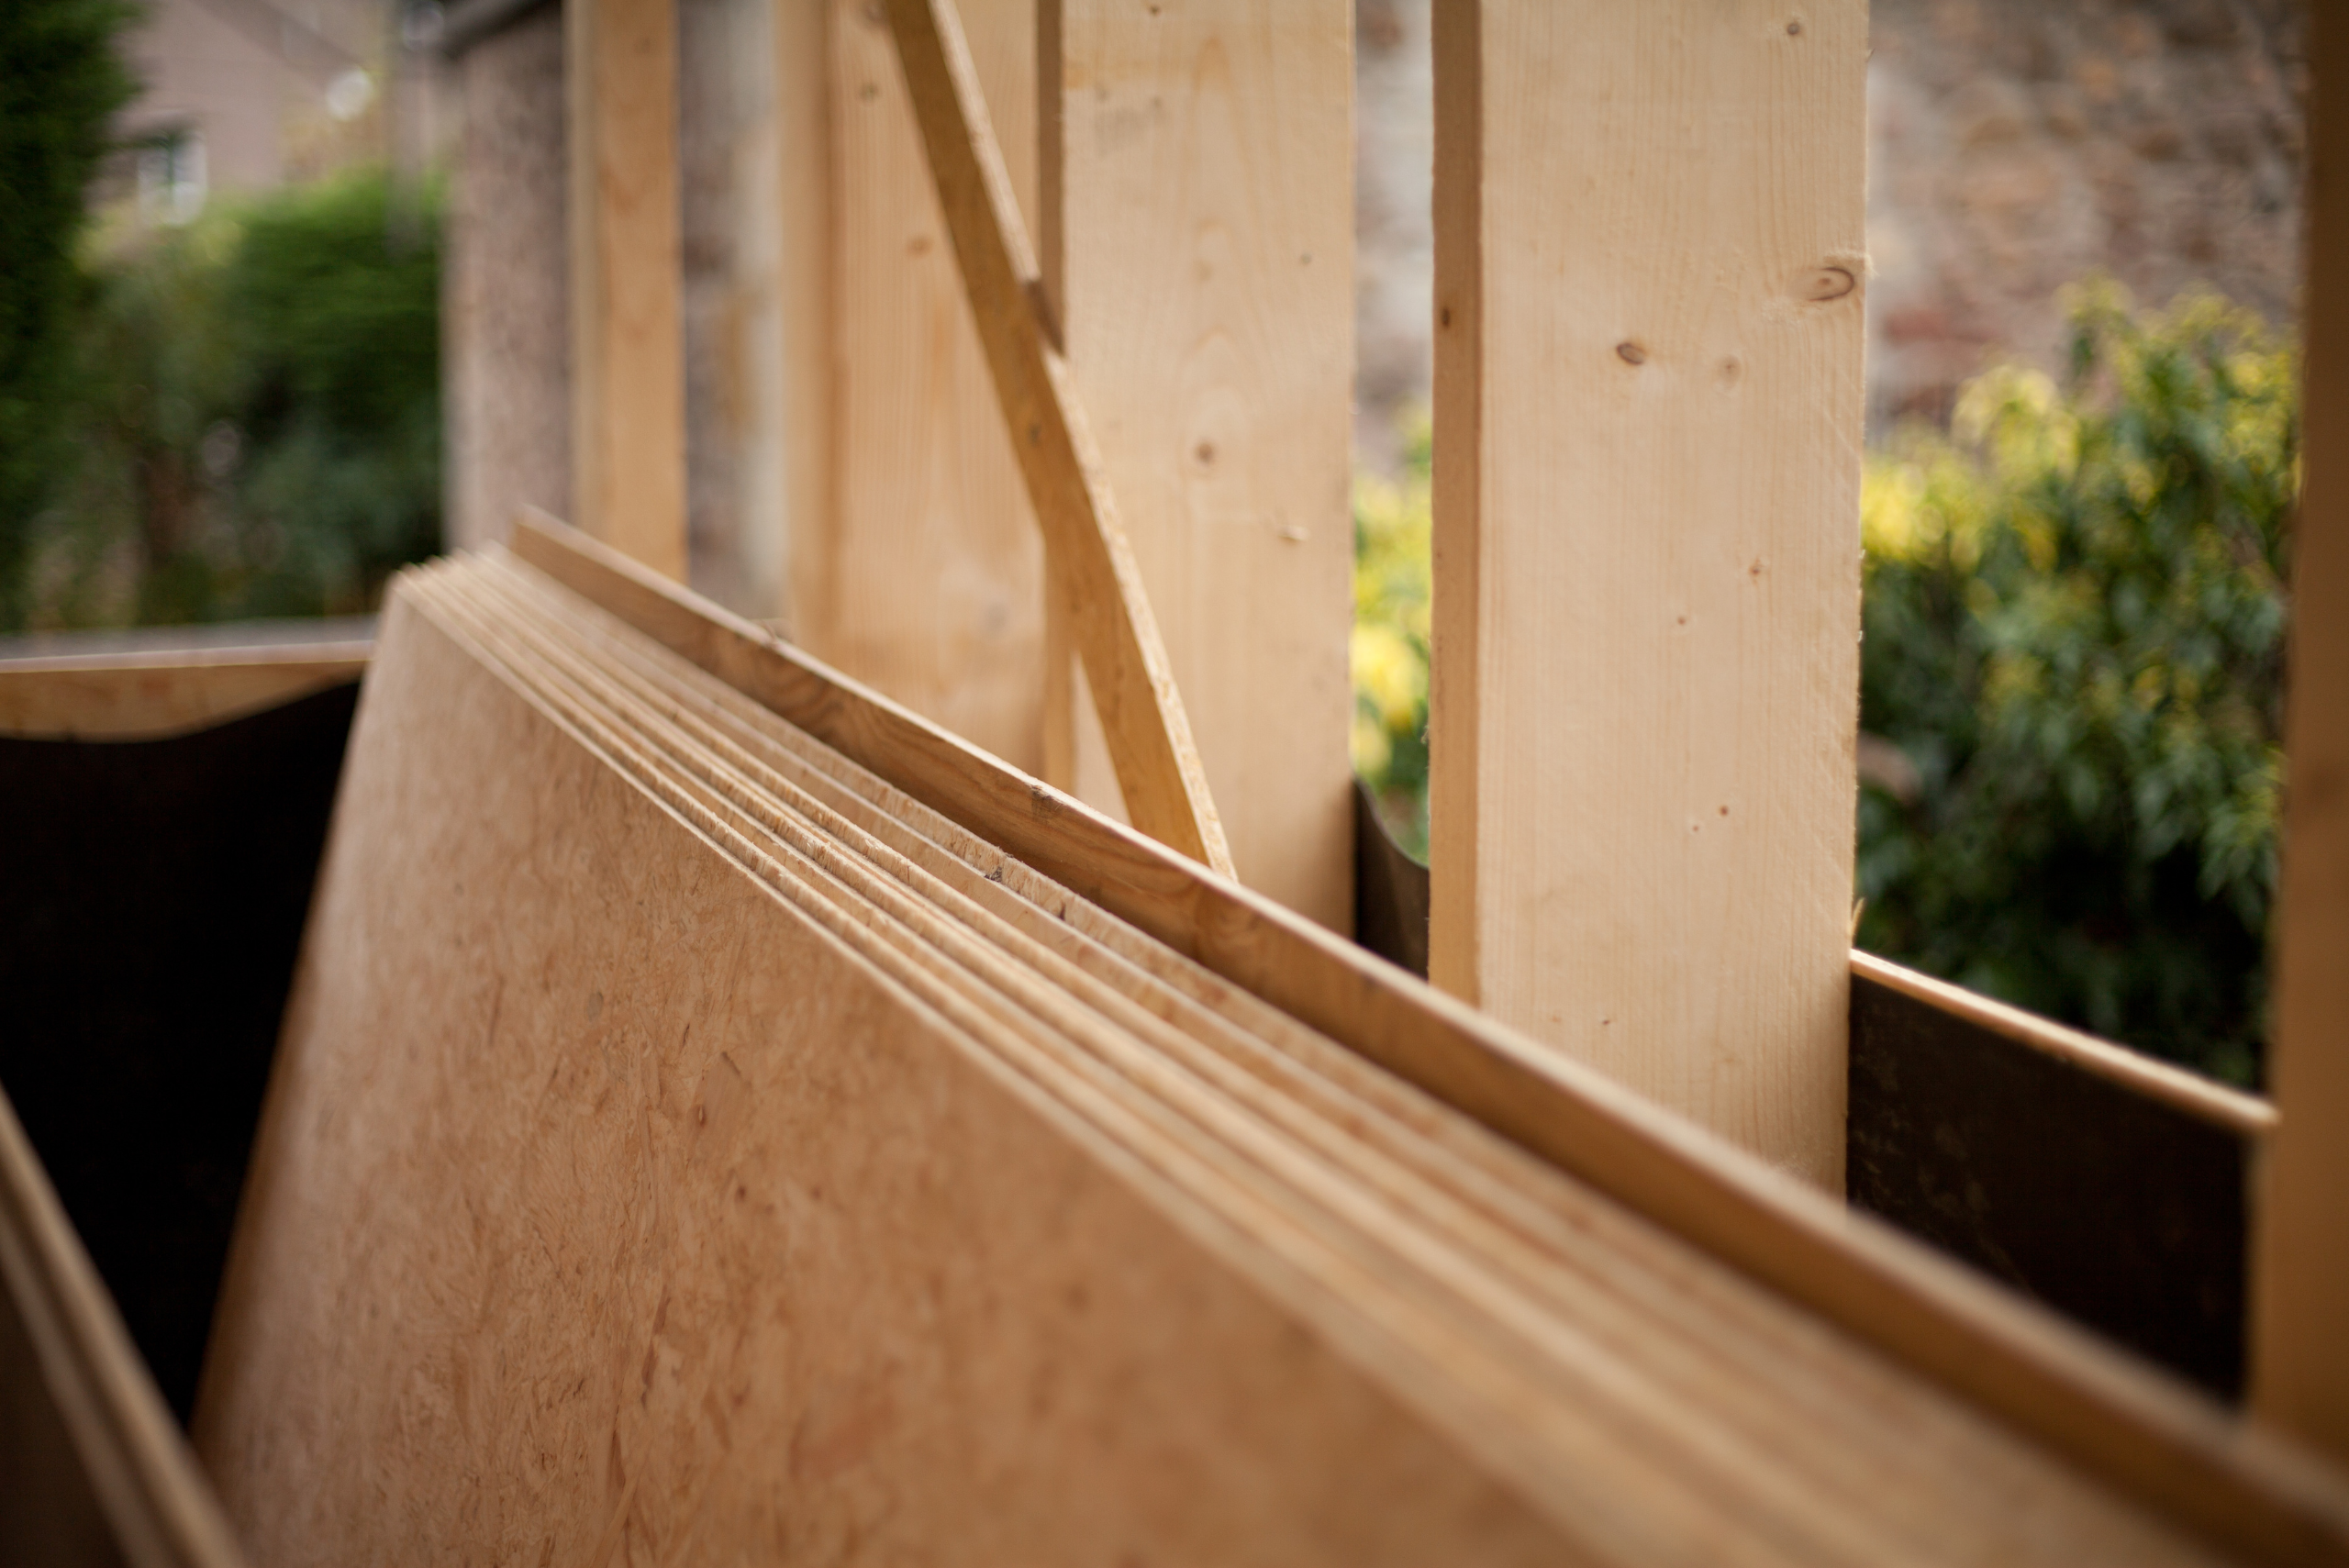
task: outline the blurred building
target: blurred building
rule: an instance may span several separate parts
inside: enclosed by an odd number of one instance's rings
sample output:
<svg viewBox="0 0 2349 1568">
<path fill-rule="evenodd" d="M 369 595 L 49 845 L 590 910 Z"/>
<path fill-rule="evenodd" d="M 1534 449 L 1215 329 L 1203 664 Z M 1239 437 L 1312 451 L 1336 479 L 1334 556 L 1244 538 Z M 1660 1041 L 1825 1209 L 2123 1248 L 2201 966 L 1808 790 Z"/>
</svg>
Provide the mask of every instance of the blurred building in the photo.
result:
<svg viewBox="0 0 2349 1568">
<path fill-rule="evenodd" d="M 125 53 L 142 88 L 117 125 L 125 150 L 109 170 L 98 199 L 113 222 L 135 228 L 191 221 L 214 192 L 249 191 L 321 175 L 354 162 L 390 159 L 421 167 L 439 146 L 437 58 L 426 48 L 438 24 L 439 6 L 412 0 L 148 0 L 141 18 L 125 38 Z"/>
</svg>

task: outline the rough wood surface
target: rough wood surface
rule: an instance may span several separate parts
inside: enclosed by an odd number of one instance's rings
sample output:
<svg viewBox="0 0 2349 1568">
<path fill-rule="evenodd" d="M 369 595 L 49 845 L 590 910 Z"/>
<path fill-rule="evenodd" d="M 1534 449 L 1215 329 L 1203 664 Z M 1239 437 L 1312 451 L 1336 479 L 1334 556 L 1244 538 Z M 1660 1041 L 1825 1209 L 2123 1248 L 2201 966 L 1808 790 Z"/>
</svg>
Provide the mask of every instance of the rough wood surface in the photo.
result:
<svg viewBox="0 0 2349 1568">
<path fill-rule="evenodd" d="M 1437 336 L 1431 974 L 1436 984 L 1829 1190 L 1841 1190 L 1857 680 L 1866 6 L 1852 0 L 1791 9 L 1750 0 L 1443 2 L 1436 6 Z"/>
<path fill-rule="evenodd" d="M 1230 857 L 1140 571 L 1113 504 L 1107 476 L 1065 362 L 1040 315 L 1041 278 L 952 0 L 890 0 L 886 11 L 943 216 L 1002 410 L 1045 543 L 1049 584 L 1067 613 L 1128 814 L 1140 830 L 1230 875 Z"/>
<path fill-rule="evenodd" d="M 885 17 L 862 0 L 782 0 L 794 139 L 785 154 L 797 170 L 786 192 L 785 239 L 796 260 L 794 368 L 791 633 L 814 652 L 987 750 L 1032 769 L 1041 758 L 1044 554 L 939 206 Z M 1032 200 L 1033 0 L 971 0 L 965 17 L 974 68 L 999 126 L 1015 201 Z"/>
<path fill-rule="evenodd" d="M 106 1537 L 89 1562 L 120 1561 L 130 1568 L 238 1568 L 243 1562 L 212 1494 L 67 1220 L 4 1095 L 0 1096 L 0 1286 L 7 1296 L 0 1313 L 11 1320 L 15 1348 L 30 1355 L 0 1381 L 9 1437 L 0 1440 L 0 1455 L 28 1437 L 65 1435 L 72 1455 L 39 1455 L 43 1466 L 64 1462 L 68 1473 L 44 1496 L 26 1496 L 39 1473 L 0 1475 L 0 1485 L 14 1495 L 0 1508 L 0 1557 L 30 1564 L 93 1540 L 94 1523 L 86 1510 L 95 1502 Z M 45 1391 L 50 1414 L 37 1402 Z"/>
<path fill-rule="evenodd" d="M 2289 767 L 2269 1078 L 2281 1116 L 2265 1173 L 2254 1284 L 2253 1377 L 2254 1407 L 2266 1418 L 2349 1463 L 2349 19 L 2338 6 L 2315 6 L 2310 10 L 2310 236 L 2302 442 L 2305 468 L 2293 539 L 2293 602 L 2286 738 Z"/>
<path fill-rule="evenodd" d="M 757 627 L 725 615 L 551 519 L 524 518 L 514 538 L 520 558 L 948 817 L 1251 993 L 1399 1076 L 2007 1421 L 2130 1495 L 2250 1553 L 2275 1561 L 2349 1562 L 2349 1496 L 2334 1479 L 2105 1347 L 1707 1135 L 1599 1074 L 1548 1051 L 1244 888 L 1217 877 L 855 685 Z"/>
<path fill-rule="evenodd" d="M 828 1560 L 1111 1562 L 1123 1551 L 1230 1562 L 1558 1561 L 1553 1534 L 1226 1263 L 1230 1239 L 825 928 L 712 851 L 711 842 L 395 601 L 363 717 L 197 1420 L 198 1441 L 258 1562 Z"/>
<path fill-rule="evenodd" d="M 1241 879 L 1334 930 L 1351 929 L 1353 854 L 1348 644 L 1352 623 L 1352 6 L 1340 0 L 1266 6 L 1201 0 L 1148 7 L 1101 0 L 1041 0 L 1041 268 L 1052 309 L 1173 669 Z M 1046 776 L 1098 806 L 1120 802 L 1097 724 L 1074 722 L 1083 688 L 1062 677 L 1046 722 L 1085 739 L 1072 772 Z"/>
<path fill-rule="evenodd" d="M 208 727 L 360 678 L 369 655 L 369 643 L 360 642 L 152 653 L 90 654 L 0 661 L 0 734 L 29 739 L 155 739 Z"/>
<path fill-rule="evenodd" d="M 674 0 L 573 0 L 563 10 L 571 272 L 573 507 L 584 527 L 655 569 L 682 581 L 687 570 L 684 353 L 677 144 L 677 40 Z"/>
</svg>

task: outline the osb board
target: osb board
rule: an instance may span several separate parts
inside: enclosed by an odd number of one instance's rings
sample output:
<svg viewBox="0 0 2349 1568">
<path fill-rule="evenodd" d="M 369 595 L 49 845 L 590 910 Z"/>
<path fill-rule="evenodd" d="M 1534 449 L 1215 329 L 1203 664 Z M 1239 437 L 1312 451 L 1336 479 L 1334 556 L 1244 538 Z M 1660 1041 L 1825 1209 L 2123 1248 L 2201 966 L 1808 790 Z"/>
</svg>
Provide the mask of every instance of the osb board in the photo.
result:
<svg viewBox="0 0 2349 1568">
<path fill-rule="evenodd" d="M 2340 1476 L 1959 1266 L 1713 1139 L 1575 1062 L 1555 1056 L 1255 895 L 1113 823 L 816 662 L 796 648 L 661 579 L 543 515 L 524 515 L 512 540 L 520 560 L 953 820 L 1305 1023 L 2014 1427 L 2147 1506 L 2266 1561 L 2349 1563 L 2349 1487 Z"/>
<path fill-rule="evenodd" d="M 824 1561 L 1350 1562 L 1562 1560 L 1551 1532 L 1258 1291 L 1208 1243 L 1207 1223 L 965 1047 L 950 1027 L 773 897 L 395 599 L 366 697 L 199 1402 L 195 1440 L 257 1562 Z"/>
</svg>

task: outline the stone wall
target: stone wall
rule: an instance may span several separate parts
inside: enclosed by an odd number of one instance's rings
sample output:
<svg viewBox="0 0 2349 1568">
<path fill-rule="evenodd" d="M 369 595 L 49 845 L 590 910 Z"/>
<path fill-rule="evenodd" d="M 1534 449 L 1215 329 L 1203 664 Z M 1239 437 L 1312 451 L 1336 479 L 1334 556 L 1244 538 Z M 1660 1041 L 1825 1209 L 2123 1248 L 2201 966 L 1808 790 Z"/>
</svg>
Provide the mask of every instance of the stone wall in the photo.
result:
<svg viewBox="0 0 2349 1568">
<path fill-rule="evenodd" d="M 1944 416 L 1955 385 L 2001 348 L 2053 368 L 2064 353 L 2063 286 L 2092 272 L 2112 273 L 2143 303 L 2163 303 L 2194 284 L 2210 284 L 2284 327 L 2295 320 L 2299 290 L 2304 79 L 2299 3 L 2289 0 L 1876 0 L 1870 77 L 1870 412 L 1878 429 L 1903 416 Z"/>
<path fill-rule="evenodd" d="M 1870 425 L 1877 433 L 1903 417 L 1943 417 L 1958 384 L 2002 350 L 2055 367 L 2065 348 L 2061 289 L 2089 272 L 2109 272 L 2150 304 L 2204 282 L 2289 328 L 2299 296 L 2303 0 L 1875 0 L 1870 74 Z M 1389 462 L 1397 410 L 1428 398 L 1430 363 L 1431 100 L 1427 0 L 1357 0 L 1360 443 L 1367 462 Z"/>
</svg>

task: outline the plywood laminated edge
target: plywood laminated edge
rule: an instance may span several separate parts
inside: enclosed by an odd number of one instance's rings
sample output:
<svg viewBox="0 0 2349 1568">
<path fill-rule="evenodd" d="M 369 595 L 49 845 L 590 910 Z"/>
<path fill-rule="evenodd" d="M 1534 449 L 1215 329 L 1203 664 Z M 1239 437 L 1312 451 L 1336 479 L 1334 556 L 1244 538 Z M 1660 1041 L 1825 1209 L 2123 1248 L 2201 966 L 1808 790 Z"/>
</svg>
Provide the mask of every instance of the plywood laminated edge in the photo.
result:
<svg viewBox="0 0 2349 1568">
<path fill-rule="evenodd" d="M 1850 957 L 1851 973 L 1968 1022 L 2251 1141 L 2264 1139 L 2274 1132 L 2278 1119 L 2274 1105 L 2259 1096 L 2235 1090 L 2190 1072 L 1954 984 L 1855 950 Z"/>
<path fill-rule="evenodd" d="M 241 1568 L 244 1561 L 216 1501 L 61 1207 L 5 1095 L 0 1093 L 0 1279 L 21 1317 L 50 1390 L 123 1557 L 134 1568 Z"/>
<path fill-rule="evenodd" d="M 968 828 L 1246 989 L 2043 1441 L 2078 1466 L 2214 1540 L 2275 1562 L 2349 1562 L 2349 1486 L 2336 1472 L 2089 1336 L 1699 1132 L 1586 1068 L 1559 1058 L 1367 953 L 1009 768 L 825 667 L 763 628 L 696 597 L 540 513 L 524 515 L 511 541 L 518 557 Z"/>
<path fill-rule="evenodd" d="M 1896 1518 L 1913 1532 L 1916 1519 L 1932 1518 L 1936 1500 L 1948 1507 L 1943 1482 L 1927 1483 L 1903 1507 L 1888 1507 L 1889 1486 L 1936 1470 L 1918 1460 L 1932 1444 L 1929 1432 L 1912 1429 L 1899 1435 L 1911 1439 L 1897 1473 L 1869 1475 L 1865 1443 L 1871 1436 L 1882 1454 L 1905 1446 L 1887 1431 L 1849 1433 L 1845 1446 L 1821 1445 L 1827 1451 L 1805 1452 L 1791 1470 L 1778 1461 L 1797 1458 L 1791 1451 L 1772 1452 L 1771 1438 L 1787 1436 L 1783 1418 L 1774 1432 L 1771 1415 L 1787 1416 L 1788 1386 L 1770 1390 L 1768 1397 L 1748 1401 L 1742 1440 L 1723 1447 L 1719 1421 L 1722 1380 L 1735 1385 L 1741 1359 L 1749 1363 L 1770 1353 L 1752 1345 L 1713 1347 L 1712 1365 L 1692 1370 L 1678 1381 L 1680 1396 L 1654 1384 L 1652 1354 L 1649 1378 L 1623 1383 L 1620 1369 L 1590 1382 L 1594 1371 L 1626 1368 L 1642 1358 L 1624 1352 L 1640 1336 L 1636 1329 L 1618 1338 L 1608 1350 L 1600 1350 L 1557 1319 L 1493 1289 L 1480 1276 L 1491 1265 L 1472 1248 L 1465 1251 L 1442 1218 L 1420 1221 L 1444 1241 L 1411 1248 L 1413 1226 L 1403 1226 L 1348 1187 L 1346 1175 L 1333 1180 L 1291 1160 L 1277 1173 L 1293 1189 L 1319 1188 L 1309 1197 L 1330 1213 L 1351 1209 L 1357 1264 L 1380 1274 L 1376 1258 L 1359 1255 L 1363 1240 L 1396 1250 L 1419 1271 L 1422 1283 L 1442 1282 L 1422 1325 L 1446 1336 L 1454 1360 L 1464 1354 L 1498 1367 L 1478 1352 L 1494 1333 L 1530 1346 L 1547 1338 L 1553 1372 L 1545 1377 L 1537 1361 L 1517 1396 L 1521 1410 L 1526 1394 L 1541 1393 L 1532 1413 L 1563 1413 L 1579 1438 L 1578 1451 L 1553 1452 L 1549 1462 L 1510 1463 L 1502 1456 L 1499 1468 L 1530 1478 L 1595 1475 L 1622 1463 L 1625 1453 L 1642 1448 L 1659 1451 L 1655 1462 L 1686 1477 L 1692 1463 L 1701 1467 L 1698 1496 L 1710 1502 L 1731 1500 L 1734 1517 L 1715 1525 L 1723 1535 L 1736 1534 L 1775 1516 L 1780 1522 L 1779 1533 L 1791 1529 L 1804 1540 L 1804 1560 L 1820 1560 L 1820 1553 L 1860 1563 L 1918 1554 L 1925 1542 L 1918 1535 L 1884 1535 Z M 516 626 L 529 613 L 512 596 L 471 591 L 491 585 L 450 573 L 432 585 L 450 595 L 441 601 L 477 636 L 504 646 L 498 656 L 538 663 L 537 680 L 552 673 L 559 684 L 573 687 L 568 701 L 584 694 L 603 699 L 601 717 L 587 722 L 659 723 L 640 710 L 632 722 L 620 709 L 630 700 L 621 689 L 605 682 L 583 659 L 561 647 L 571 628 L 549 630 L 542 623 L 536 637 Z M 1041 1018 L 1058 1010 L 1052 1023 L 1074 1039 L 1092 1031 L 1094 1050 L 1112 1071 L 1104 1085 L 1113 1090 L 1121 1077 L 1142 1084 L 1170 1106 L 1190 1101 L 1190 1126 L 1206 1129 L 1265 1172 L 1285 1165 L 1279 1149 L 1234 1122 L 1200 1104 L 1177 1073 L 1153 1072 L 1145 1053 L 1129 1042 L 1121 1047 L 1118 1030 L 1100 1031 L 1060 1001 L 1019 966 L 1016 959 L 1007 964 L 998 959 L 992 982 L 1007 991 L 1026 990 L 1019 1002 Z M 706 752 L 697 762 L 682 730 L 672 730 L 665 738 L 641 727 L 631 737 L 603 732 L 605 743 L 645 743 L 692 768 L 715 761 Z M 1983 1458 L 1978 1447 L 1950 1455 L 1955 1471 L 1971 1482 Z M 1341 1165 L 1392 1190 L 1362 1159 L 1345 1161 L 1346 1150 L 1323 1143 L 1322 1151 L 1338 1153 Z M 1576 1504 L 1571 1498 L 1564 1516 L 1588 1524 L 1595 1500 L 1586 1495 Z M 1476 1427 L 1454 1428 L 1456 1437 L 1491 1448 L 1491 1437 Z M 1884 1403 L 1886 1389 L 1855 1396 L 1849 1401 L 1857 1410 Z M 1689 1515 L 1694 1498 L 1685 1491 L 1667 1510 L 1675 1515 Z M 1482 1381 L 1488 1388 L 1504 1386 L 1507 1373 L 1489 1369 Z M 899 907 L 898 917 L 918 925 L 926 912 Z M 959 959 L 974 974 L 987 965 L 985 958 L 974 963 L 965 952 Z M 848 871 L 838 860 L 819 861 L 835 875 Z M 705 777 L 719 795 L 735 794 L 718 779 Z M 1556 1370 L 1580 1370 L 1581 1375 L 1558 1384 Z M 1017 1016 L 998 1011 L 997 1022 L 1018 1028 Z M 1576 1304 L 1586 1320 L 1590 1300 L 1586 1292 Z M 1387 1273 L 1386 1289 L 1408 1288 Z M 1607 1485 L 1619 1487 L 1624 1482 L 1619 1468 Z M 2140 1540 L 2139 1551 L 2158 1555 L 2158 1549 Z M 758 817 L 755 801 L 736 800 Z M 1814 1401 L 1832 1414 L 1834 1400 Z M 1716 1327 L 1734 1332 L 1737 1324 L 1726 1320 Z M 1563 1348 L 1555 1342 L 1561 1330 L 1568 1333 Z M 1309 1233 L 1317 1229 L 1309 1218 L 1303 1223 Z M 1969 1522 L 1985 1509 L 1968 1510 Z"/>
<path fill-rule="evenodd" d="M 0 661 L 0 735 L 28 739 L 99 740 L 161 739 L 227 722 L 361 677 L 372 646 L 363 640 L 244 648 L 39 656 Z"/>
<path fill-rule="evenodd" d="M 1040 313 L 1041 275 L 1017 207 L 952 0 L 887 0 L 887 13 L 947 226 L 1014 447 L 1046 545 L 1050 593 L 1058 596 L 1080 651 L 1129 814 L 1141 830 L 1230 876 L 1230 856 L 1141 574 L 1117 516 L 1100 458 L 1068 371 Z"/>
</svg>

